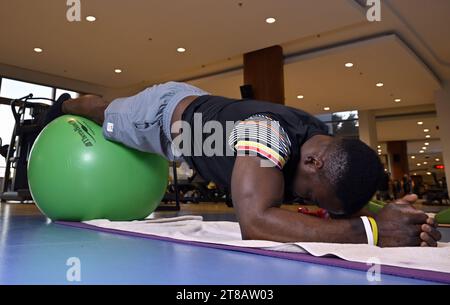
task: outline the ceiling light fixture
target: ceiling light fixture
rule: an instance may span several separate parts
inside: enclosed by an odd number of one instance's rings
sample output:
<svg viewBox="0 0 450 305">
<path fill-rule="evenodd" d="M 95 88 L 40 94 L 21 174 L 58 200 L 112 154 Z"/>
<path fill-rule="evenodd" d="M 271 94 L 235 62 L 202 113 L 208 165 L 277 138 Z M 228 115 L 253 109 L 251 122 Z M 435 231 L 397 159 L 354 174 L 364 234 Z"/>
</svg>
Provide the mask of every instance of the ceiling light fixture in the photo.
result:
<svg viewBox="0 0 450 305">
<path fill-rule="evenodd" d="M 380 82 L 375 85 L 380 88 L 384 86 L 384 83 Z"/>
<path fill-rule="evenodd" d="M 86 19 L 88 22 L 95 22 L 97 20 L 95 16 L 87 16 Z"/>
<path fill-rule="evenodd" d="M 43 51 L 43 49 L 39 48 L 34 48 L 34 52 L 38 53 L 42 53 Z"/>
<path fill-rule="evenodd" d="M 432 137 L 429 135 L 424 136 L 428 139 Z"/>
<path fill-rule="evenodd" d="M 177 52 L 180 53 L 185 53 L 186 51 L 186 49 L 182 47 L 178 47 L 180 48 L 177 48 Z"/>
<path fill-rule="evenodd" d="M 430 129 L 424 129 L 425 134 L 426 133 L 430 132 Z"/>
<path fill-rule="evenodd" d="M 417 122 L 418 125 L 422 125 L 425 124 L 421 121 Z"/>
<path fill-rule="evenodd" d="M 324 107 L 325 112 L 326 111 L 330 111 L 332 109 L 329 107 Z"/>
<path fill-rule="evenodd" d="M 276 19 L 272 17 L 270 17 L 266 19 L 266 23 L 271 24 L 275 23 L 276 21 Z"/>
<path fill-rule="evenodd" d="M 119 74 L 123 72 L 121 69 L 116 69 L 113 71 L 117 74 Z"/>
<path fill-rule="evenodd" d="M 393 101 L 396 103 L 400 103 L 402 100 L 399 98 L 398 98 Z"/>
<path fill-rule="evenodd" d="M 298 94 L 297 99 L 304 99 L 304 96 L 303 95 L 299 95 Z"/>
<path fill-rule="evenodd" d="M 349 62 L 345 64 L 345 67 L 350 68 L 351 68 L 355 65 L 353 63 Z"/>
</svg>

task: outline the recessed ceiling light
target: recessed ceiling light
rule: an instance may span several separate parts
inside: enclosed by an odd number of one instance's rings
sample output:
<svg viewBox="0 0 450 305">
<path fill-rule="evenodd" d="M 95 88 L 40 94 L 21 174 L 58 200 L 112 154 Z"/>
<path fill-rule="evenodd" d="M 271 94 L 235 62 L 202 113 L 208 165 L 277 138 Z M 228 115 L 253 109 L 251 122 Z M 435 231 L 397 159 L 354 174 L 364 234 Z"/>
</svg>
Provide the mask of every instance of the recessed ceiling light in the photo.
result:
<svg viewBox="0 0 450 305">
<path fill-rule="evenodd" d="M 381 149 L 381 145 L 377 145 L 379 146 L 377 148 Z"/>
<path fill-rule="evenodd" d="M 417 173 L 412 174 L 415 176 L 417 176 Z"/>
<path fill-rule="evenodd" d="M 423 125 L 424 123 L 425 122 L 420 121 L 416 123 L 419 125 Z"/>
<path fill-rule="evenodd" d="M 430 129 L 424 129 L 425 134 L 426 133 L 430 132 Z"/>
<path fill-rule="evenodd" d="M 345 67 L 350 68 L 351 68 L 355 65 L 353 63 L 349 62 L 345 64 Z"/>
<path fill-rule="evenodd" d="M 419 153 L 422 154 L 426 151 L 423 150 L 420 150 Z"/>
<path fill-rule="evenodd" d="M 423 162 L 424 165 L 428 165 L 428 162 L 424 161 L 426 162 Z"/>
<path fill-rule="evenodd" d="M 276 19 L 272 17 L 270 17 L 266 19 L 266 23 L 271 24 L 275 23 L 276 21 Z"/>
<path fill-rule="evenodd" d="M 415 159 L 416 157 L 415 156 L 411 156 L 411 159 Z"/>
<path fill-rule="evenodd" d="M 43 49 L 39 48 L 34 48 L 34 52 L 38 53 L 42 53 L 43 51 Z"/>
<path fill-rule="evenodd" d="M 113 71 L 117 74 L 119 74 L 123 72 L 121 69 L 116 69 Z"/>
<path fill-rule="evenodd" d="M 402 100 L 399 98 L 398 98 L 393 101 L 396 103 L 400 103 Z"/>
<path fill-rule="evenodd" d="M 429 135 L 424 136 L 428 139 L 432 137 Z"/>
<path fill-rule="evenodd" d="M 325 112 L 326 111 L 330 111 L 332 109 L 329 107 L 324 107 Z"/>
<path fill-rule="evenodd" d="M 440 162 L 440 159 L 438 158 L 435 159 L 436 162 Z"/>
<path fill-rule="evenodd" d="M 431 144 L 427 142 L 423 144 L 426 146 L 429 146 Z"/>
<path fill-rule="evenodd" d="M 423 148 L 422 146 L 422 150 L 426 150 L 428 148 L 424 146 Z"/>
<path fill-rule="evenodd" d="M 95 22 L 96 21 L 96 17 L 94 16 L 87 16 L 86 19 L 88 22 Z"/>
<path fill-rule="evenodd" d="M 380 82 L 375 85 L 380 88 L 384 86 L 384 83 Z"/>
<path fill-rule="evenodd" d="M 180 48 L 177 48 L 177 52 L 181 53 L 185 53 L 186 51 L 186 49 L 182 47 L 178 47 Z"/>
<path fill-rule="evenodd" d="M 427 172 L 427 175 L 432 175 L 432 173 L 431 172 Z"/>
<path fill-rule="evenodd" d="M 421 163 L 417 163 L 417 166 L 421 166 Z"/>
<path fill-rule="evenodd" d="M 299 95 L 298 94 L 297 99 L 304 99 L 304 95 Z"/>
</svg>

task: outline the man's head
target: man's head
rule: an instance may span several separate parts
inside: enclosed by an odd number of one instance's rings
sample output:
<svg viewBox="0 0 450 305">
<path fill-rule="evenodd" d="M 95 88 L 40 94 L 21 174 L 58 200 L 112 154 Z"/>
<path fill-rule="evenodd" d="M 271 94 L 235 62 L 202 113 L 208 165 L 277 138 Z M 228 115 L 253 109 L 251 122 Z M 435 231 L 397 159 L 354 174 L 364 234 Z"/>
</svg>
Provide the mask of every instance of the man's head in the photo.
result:
<svg viewBox="0 0 450 305">
<path fill-rule="evenodd" d="M 303 145 L 301 151 L 301 159 L 298 167 L 296 179 L 294 183 L 295 190 L 299 196 L 308 200 L 329 211 L 331 215 L 341 216 L 354 214 L 362 208 L 373 196 L 376 190 L 383 172 L 381 163 L 375 151 L 359 140 L 347 139 L 337 139 L 327 136 L 315 136 Z"/>
</svg>

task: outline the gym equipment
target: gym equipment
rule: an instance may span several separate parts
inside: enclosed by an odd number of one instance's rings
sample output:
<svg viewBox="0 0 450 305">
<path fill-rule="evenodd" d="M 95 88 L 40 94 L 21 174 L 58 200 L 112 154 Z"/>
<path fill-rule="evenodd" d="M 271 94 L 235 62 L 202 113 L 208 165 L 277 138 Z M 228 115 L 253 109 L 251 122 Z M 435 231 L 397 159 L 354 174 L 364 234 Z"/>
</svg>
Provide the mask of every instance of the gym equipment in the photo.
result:
<svg viewBox="0 0 450 305">
<path fill-rule="evenodd" d="M 434 181 L 434 185 L 433 185 L 427 189 L 424 195 L 424 196 L 427 200 L 423 203 L 426 205 L 448 205 L 450 204 L 448 191 L 445 186 L 447 185 L 444 182 L 444 186 L 440 185 L 439 181 L 438 181 L 436 173 L 433 172 L 432 175 Z"/>
<path fill-rule="evenodd" d="M 194 169 L 192 176 L 186 179 L 180 179 L 177 174 L 177 167 L 180 165 L 176 162 L 173 162 L 171 166 L 173 173 L 173 180 L 168 187 L 167 192 L 162 201 L 167 204 L 171 202 L 175 202 L 176 206 L 162 205 L 158 208 L 158 211 L 176 211 L 180 210 L 180 203 L 221 203 L 225 202 L 227 206 L 232 207 L 232 202 L 229 190 L 225 188 L 219 188 L 212 182 L 206 182 Z"/>
<path fill-rule="evenodd" d="M 377 200 L 371 200 L 366 206 L 367 209 L 371 212 L 375 214 L 379 213 L 384 206 L 384 202 Z"/>
<path fill-rule="evenodd" d="M 161 201 L 165 204 L 164 205 L 160 205 L 157 209 L 156 211 L 179 211 L 181 210 L 180 201 L 180 196 L 178 179 L 177 174 L 177 165 L 176 161 L 173 161 L 171 167 L 170 165 L 173 175 L 173 183 L 169 183 L 167 190 Z M 175 205 L 171 205 L 167 204 L 170 202 L 175 202 Z"/>
<path fill-rule="evenodd" d="M 438 224 L 443 224 L 450 225 L 450 209 L 447 209 L 442 211 L 435 216 L 435 219 Z"/>
<path fill-rule="evenodd" d="M 305 207 L 302 207 L 298 208 L 298 213 L 317 217 L 322 218 L 329 218 L 329 215 L 327 211 L 323 209 L 319 209 L 315 211 L 311 211 L 307 208 Z M 372 213 L 376 214 L 380 212 L 380 211 L 384 206 L 384 202 L 377 200 L 372 200 L 367 204 L 365 208 L 369 210 Z"/>
<path fill-rule="evenodd" d="M 253 87 L 250 85 L 244 85 L 240 87 L 241 95 L 242 99 L 253 99 L 254 97 L 255 96 Z"/>
<path fill-rule="evenodd" d="M 320 208 L 315 211 L 311 211 L 307 208 L 305 207 L 302 207 L 298 208 L 298 213 L 300 213 L 306 215 L 314 216 L 319 218 L 326 219 L 330 218 L 329 214 L 328 213 L 325 209 L 322 209 Z"/>
<path fill-rule="evenodd" d="M 161 156 L 142 152 L 128 148 L 120 144 L 108 141 L 103 137 L 101 127 L 92 121 L 78 116 L 67 115 L 59 118 L 50 123 L 42 132 L 37 139 L 32 149 L 28 169 L 29 184 L 32 195 L 39 209 L 48 217 L 53 220 L 78 221 L 85 221 L 95 219 L 108 219 L 114 221 L 126 221 L 143 219 L 152 213 L 160 203 L 167 186 L 168 176 L 168 162 Z"/>
<path fill-rule="evenodd" d="M 0 148 L 1 154 L 6 159 L 5 176 L 2 184 L 0 196 L 0 202 L 13 201 L 18 201 L 23 202 L 28 200 L 32 200 L 27 180 L 27 165 L 31 148 L 36 138 L 42 129 L 45 116 L 50 106 L 44 103 L 28 102 L 31 100 L 45 100 L 54 101 L 46 98 L 34 98 L 31 94 L 22 98 L 11 101 L 11 110 L 15 120 L 15 125 L 11 139 L 10 145 L 5 145 Z"/>
</svg>

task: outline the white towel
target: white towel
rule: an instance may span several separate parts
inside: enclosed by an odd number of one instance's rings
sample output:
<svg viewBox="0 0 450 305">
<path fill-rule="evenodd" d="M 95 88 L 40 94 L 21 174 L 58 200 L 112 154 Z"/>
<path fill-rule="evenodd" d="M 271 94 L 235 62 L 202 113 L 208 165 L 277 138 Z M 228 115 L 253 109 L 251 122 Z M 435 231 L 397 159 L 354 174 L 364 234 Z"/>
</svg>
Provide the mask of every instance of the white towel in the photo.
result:
<svg viewBox="0 0 450 305">
<path fill-rule="evenodd" d="M 450 243 L 439 243 L 439 248 L 426 248 L 422 247 L 406 248 L 382 248 L 361 244 L 300 243 L 281 243 L 269 241 L 247 240 L 242 240 L 240 231 L 239 224 L 234 222 L 214 221 L 203 221 L 202 216 L 185 216 L 173 218 L 149 219 L 144 221 L 122 222 L 113 222 L 106 220 L 97 220 L 85 222 L 87 224 L 98 227 L 170 238 L 186 241 L 190 241 L 250 248 L 258 248 L 267 250 L 298 253 L 309 253 L 315 256 L 333 255 L 345 260 L 354 262 L 386 265 L 416 269 L 450 273 Z"/>
</svg>

